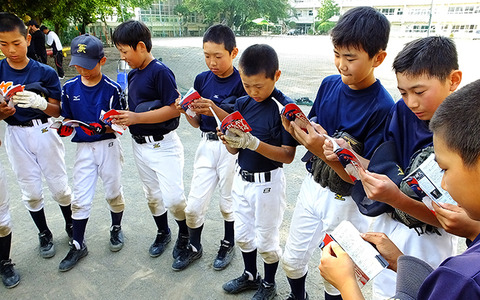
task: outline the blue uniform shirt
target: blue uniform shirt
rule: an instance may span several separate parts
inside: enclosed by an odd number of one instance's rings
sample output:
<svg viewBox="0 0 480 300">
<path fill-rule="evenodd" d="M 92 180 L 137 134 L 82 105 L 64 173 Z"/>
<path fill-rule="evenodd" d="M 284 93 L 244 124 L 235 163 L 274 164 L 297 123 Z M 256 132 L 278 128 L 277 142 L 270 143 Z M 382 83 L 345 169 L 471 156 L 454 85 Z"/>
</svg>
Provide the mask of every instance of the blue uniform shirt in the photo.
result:
<svg viewBox="0 0 480 300">
<path fill-rule="evenodd" d="M 48 91 L 47 98 L 52 98 L 60 101 L 61 97 L 61 86 L 56 71 L 48 65 L 43 64 L 31 59 L 30 60 L 25 68 L 21 70 L 17 70 L 10 67 L 7 62 L 7 58 L 0 61 L 0 87 L 5 93 L 8 86 L 19 84 L 24 85 L 35 83 L 39 83 L 42 87 Z M 23 108 L 16 106 L 16 111 L 14 115 L 7 118 L 4 120 L 9 124 L 20 124 L 34 119 L 47 118 L 51 117 L 39 109 L 27 108 Z"/>
<path fill-rule="evenodd" d="M 62 110 L 61 115 L 66 118 L 78 120 L 87 123 L 101 123 L 100 116 L 102 109 L 106 112 L 112 109 L 121 110 L 125 109 L 125 103 L 121 89 L 119 85 L 102 73 L 102 78 L 100 82 L 94 86 L 90 87 L 85 85 L 81 82 L 81 76 L 79 75 L 68 81 L 64 85 L 62 91 Z M 108 133 L 101 135 L 88 136 L 81 128 L 77 127 L 75 135 L 72 140 L 74 142 L 91 142 L 108 139 L 116 138 L 115 133 Z"/>
<path fill-rule="evenodd" d="M 240 97 L 246 95 L 238 70 L 234 68 L 234 72 L 228 77 L 224 78 L 220 78 L 210 71 L 203 72 L 197 75 L 194 84 L 194 88 L 204 98 L 212 100 L 217 105 L 228 113 L 234 112 L 233 111 L 235 100 Z M 217 126 L 215 119 L 210 116 L 200 115 L 200 129 L 204 132 L 215 131 Z"/>
<path fill-rule="evenodd" d="M 277 103 L 271 98 L 273 97 L 282 104 L 285 105 L 289 103 L 293 103 L 293 101 L 278 90 L 276 88 L 269 97 L 262 102 L 258 102 L 249 96 L 245 96 L 237 99 L 234 109 L 239 111 L 252 129 L 251 134 L 258 138 L 259 140 L 271 145 L 278 146 L 286 145 L 289 146 L 296 146 L 297 142 L 293 138 L 282 126 L 279 109 Z M 244 170 L 251 172 L 266 172 L 283 166 L 281 162 L 274 161 L 254 151 L 247 149 L 239 149 L 238 162 L 239 166 Z"/>
<path fill-rule="evenodd" d="M 128 73 L 128 103 L 130 111 L 135 111 L 138 104 L 156 100 L 160 100 L 162 104 L 159 108 L 164 106 L 168 106 L 175 102 L 179 95 L 176 84 L 174 74 L 168 67 L 158 60 L 154 59 L 143 70 L 134 69 Z M 164 122 L 152 124 L 138 124 L 129 126 L 130 133 L 133 135 L 140 135 L 144 136 L 155 135 L 163 135 L 177 128 L 179 124 L 179 116 Z"/>
<path fill-rule="evenodd" d="M 385 132 L 384 140 L 387 141 L 393 140 L 395 142 L 399 166 L 404 170 L 407 168 L 413 155 L 416 151 L 433 145 L 433 134 L 428 127 L 428 121 L 421 120 L 410 110 L 401 98 L 393 107 L 387 120 L 387 126 Z"/>
<path fill-rule="evenodd" d="M 367 88 L 360 90 L 353 90 L 343 83 L 340 75 L 331 75 L 324 79 L 318 91 L 317 96 L 310 112 L 307 118 L 317 117 L 317 122 L 327 131 L 330 136 L 334 134 L 336 130 L 347 132 L 364 145 L 362 156 L 366 158 L 370 158 L 376 148 L 383 141 L 383 133 L 385 129 L 385 122 L 389 112 L 394 103 L 392 97 L 381 84 L 379 80 Z"/>
<path fill-rule="evenodd" d="M 480 236 L 477 236 L 465 252 L 457 256 L 450 257 L 443 261 L 438 268 L 433 271 L 425 280 L 421 286 L 417 298 L 418 300 L 427 299 L 480 299 Z"/>
</svg>

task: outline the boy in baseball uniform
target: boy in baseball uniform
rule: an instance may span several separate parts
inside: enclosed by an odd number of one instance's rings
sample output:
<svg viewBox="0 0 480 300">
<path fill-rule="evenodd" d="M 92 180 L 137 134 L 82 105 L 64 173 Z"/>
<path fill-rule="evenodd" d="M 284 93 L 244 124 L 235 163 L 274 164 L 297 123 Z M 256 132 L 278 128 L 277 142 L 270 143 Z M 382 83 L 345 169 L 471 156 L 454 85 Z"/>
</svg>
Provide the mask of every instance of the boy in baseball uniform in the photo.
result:
<svg viewBox="0 0 480 300">
<path fill-rule="evenodd" d="M 293 215 L 282 261 L 291 289 L 290 299 L 306 299 L 305 282 L 308 270 L 308 263 L 314 251 L 321 243 L 326 233 L 334 229 L 343 220 L 349 220 L 362 232 L 367 231 L 370 221 L 368 217 L 361 214 L 350 195 L 353 185 L 342 180 L 334 170 L 348 178 L 339 161 L 330 162 L 325 158 L 322 147 L 325 139 L 322 133 L 326 133 L 330 136 L 342 136 L 356 144 L 359 148 L 363 148 L 362 153 L 368 159 L 381 141 L 387 115 L 394 103 L 392 98 L 374 74 L 375 68 L 381 65 L 387 55 L 385 51 L 389 37 L 390 25 L 385 16 L 371 7 L 357 7 L 348 11 L 341 17 L 331 33 L 334 51 L 334 62 L 340 74 L 326 77 L 319 88 L 316 99 L 308 117 L 316 121 L 307 127 L 307 134 L 292 122 L 283 117 L 284 125 L 291 134 L 312 153 L 317 156 L 308 157 L 306 166 L 309 173 L 302 184 Z M 334 289 L 325 292 L 325 299 L 335 299 L 339 292 Z"/>
<path fill-rule="evenodd" d="M 122 162 L 123 158 L 120 143 L 112 129 L 100 121 L 101 111 L 107 112 L 112 109 L 125 109 L 124 97 L 120 86 L 101 72 L 101 67 L 105 64 L 106 58 L 104 54 L 103 43 L 97 38 L 86 33 L 73 39 L 71 45 L 71 58 L 70 66 L 74 66 L 79 74 L 64 84 L 62 92 L 62 114 L 64 121 L 73 120 L 78 120 L 88 124 L 76 127 L 72 142 L 77 143 L 76 157 L 73 169 L 74 189 L 72 204 L 74 208 L 72 212 L 73 224 L 73 242 L 67 255 L 61 262 L 59 266 L 59 271 L 67 271 L 73 268 L 81 258 L 88 254 L 84 235 L 91 209 L 98 177 L 102 178 L 107 203 L 110 211 L 112 223 L 110 230 L 110 250 L 114 252 L 122 249 L 124 241 L 121 224 L 124 208 L 124 200 L 121 181 Z M 73 127 L 63 124 L 58 130 L 59 136 L 68 136 L 73 133 Z"/>
<path fill-rule="evenodd" d="M 251 128 L 251 132 L 230 129 L 225 134 L 219 133 L 228 151 L 233 154 L 238 153 L 238 166 L 233 183 L 232 192 L 234 203 L 235 229 L 235 240 L 242 253 L 244 264 L 244 271 L 242 275 L 225 283 L 222 287 L 226 293 L 234 294 L 247 290 L 257 290 L 252 299 L 273 299 L 276 294 L 275 276 L 282 251 L 279 244 L 279 229 L 282 222 L 285 208 L 286 184 L 282 164 L 291 162 L 294 157 L 297 143 L 282 126 L 278 105 L 285 105 L 293 101 L 274 87 L 281 74 L 277 54 L 273 48 L 264 44 L 257 44 L 246 48 L 239 61 L 239 70 L 243 85 L 248 95 L 237 99 L 234 109 L 239 111 Z M 264 279 L 258 274 L 256 263 L 257 250 L 261 256 L 264 263 Z"/>
<path fill-rule="evenodd" d="M 378 156 L 391 161 L 394 171 L 403 170 L 402 175 L 411 173 L 418 164 L 433 152 L 433 134 L 429 128 L 430 120 L 439 106 L 461 83 L 462 73 L 458 68 L 458 56 L 454 42 L 447 37 L 433 36 L 411 41 L 395 56 L 393 67 L 396 74 L 398 88 L 402 97 L 391 109 L 384 132 L 384 142 L 374 154 L 370 161 L 365 161 L 365 167 L 369 172 L 361 172 L 361 181 L 356 183 L 352 197 L 359 203 L 361 210 L 365 193 L 369 199 L 389 204 L 382 213 L 377 216 L 373 224 L 373 231 L 385 233 L 403 253 L 422 259 L 432 266 L 437 267 L 445 258 L 456 254 L 457 238 L 445 231 L 437 218 L 413 192 L 408 185 L 394 183 L 386 174 L 391 174 L 385 169 L 379 169 L 377 162 Z M 383 299 L 395 296 L 396 273 L 390 270 L 385 270 L 373 279 L 373 289 L 374 299 Z M 384 147 L 391 142 L 393 151 L 380 151 L 380 147 Z M 357 193 L 357 188 L 366 192 Z M 454 205 L 450 210 L 456 210 Z"/>
<path fill-rule="evenodd" d="M 210 108 L 214 110 L 217 116 L 221 119 L 233 111 L 233 107 L 236 99 L 246 94 L 241 81 L 239 73 L 232 63 L 238 53 L 234 33 L 227 25 L 218 24 L 210 27 L 205 33 L 203 39 L 203 46 L 205 61 L 210 70 L 197 75 L 194 84 L 195 90 L 200 94 L 202 98 L 194 100 L 191 110 L 196 113 L 195 117 L 189 117 L 178 103 L 177 108 L 180 112 L 185 114 L 187 120 L 192 126 L 201 130 L 202 139 L 196 151 L 192 181 L 185 211 L 187 224 L 189 228 L 189 248 L 180 255 L 172 265 L 174 270 L 181 270 L 185 268 L 193 261 L 202 255 L 201 235 L 208 206 L 215 188 L 218 184 L 220 192 L 220 210 L 224 219 L 224 237 L 221 241 L 219 250 L 213 264 L 214 270 L 222 270 L 228 266 L 234 256 L 234 219 L 232 209 L 232 199 L 231 192 L 236 156 L 230 154 L 219 140 L 215 129 L 217 125 Z"/>
<path fill-rule="evenodd" d="M 151 52 L 152 44 L 150 31 L 142 22 L 130 20 L 120 24 L 113 33 L 113 40 L 120 53 L 121 59 L 125 60 L 133 70 L 128 73 L 128 103 L 129 111 L 123 110 L 115 117 L 115 122 L 121 125 L 128 126 L 131 134 L 134 157 L 149 207 L 157 227 L 157 235 L 149 250 L 150 256 L 157 257 L 163 253 L 171 238 L 171 232 L 168 225 L 167 210 L 172 213 L 179 227 L 178 238 L 173 251 L 173 258 L 177 258 L 181 251 L 185 250 L 188 244 L 188 229 L 186 223 L 184 210 L 186 205 L 183 182 L 183 173 L 184 153 L 183 146 L 175 130 L 178 126 L 180 113 L 175 106 L 175 101 L 179 95 L 177 89 L 174 75 L 168 67 L 153 57 Z"/>
<path fill-rule="evenodd" d="M 429 128 L 433 133 L 433 139 L 435 158 L 439 168 L 443 170 L 441 185 L 460 206 L 447 205 L 445 210 L 433 203 L 434 209 L 444 222 L 442 209 L 458 215 L 461 210 L 465 218 L 460 218 L 460 223 L 468 219 L 475 224 L 471 233 L 466 235 L 470 240 L 466 251 L 460 255 L 448 257 L 436 268 L 417 257 L 402 253 L 384 233 L 368 233 L 363 235 L 364 239 L 374 244 L 390 264 L 389 268 L 397 273 L 397 284 L 394 299 L 478 299 L 480 295 L 479 275 L 480 265 L 480 239 L 478 222 L 480 221 L 480 204 L 478 196 L 480 192 L 480 140 L 472 133 L 480 131 L 480 81 L 477 80 L 456 91 L 434 106 L 438 106 L 434 113 L 430 120 Z M 345 299 L 365 299 L 355 279 L 354 265 L 348 255 L 334 242 L 324 248 L 320 268 L 321 274 L 331 283 L 339 288 Z M 417 100 L 409 99 L 404 101 L 411 107 L 413 101 L 418 101 L 419 108 L 428 103 L 419 99 L 429 96 L 418 94 Z M 424 83 L 433 83 L 439 80 L 422 73 Z M 437 89 L 430 90 L 431 85 L 427 84 L 426 94 L 438 92 L 439 85 L 434 84 Z M 447 79 L 444 87 L 451 86 Z M 432 56 L 426 60 L 438 60 Z M 439 65 L 430 65 L 437 69 Z M 412 110 L 417 113 L 421 110 Z"/>
<path fill-rule="evenodd" d="M 39 231 L 40 255 L 45 258 L 53 257 L 55 253 L 52 233 L 48 227 L 44 211 L 44 199 L 42 183 L 42 173 L 55 201 L 59 203 L 66 224 L 65 229 L 70 238 L 72 233 L 71 189 L 69 188 L 64 158 L 64 146 L 59 136 L 49 127 L 52 123 L 51 117 L 60 117 L 60 107 L 61 89 L 60 82 L 54 70 L 49 66 L 30 59 L 26 56 L 28 44 L 30 39 L 22 20 L 13 14 L 2 12 L 0 16 L 0 49 L 7 58 L 0 61 L 0 87 L 5 95 L 14 86 L 18 84 L 25 86 L 25 91 L 16 93 L 10 100 L 9 105 L 15 104 L 14 109 L 9 111 L 9 116 L 4 119 L 7 124 L 5 135 L 5 144 L 8 157 L 22 192 L 22 199 Z M 0 106 L 0 115 L 7 108 L 11 106 Z"/>
</svg>

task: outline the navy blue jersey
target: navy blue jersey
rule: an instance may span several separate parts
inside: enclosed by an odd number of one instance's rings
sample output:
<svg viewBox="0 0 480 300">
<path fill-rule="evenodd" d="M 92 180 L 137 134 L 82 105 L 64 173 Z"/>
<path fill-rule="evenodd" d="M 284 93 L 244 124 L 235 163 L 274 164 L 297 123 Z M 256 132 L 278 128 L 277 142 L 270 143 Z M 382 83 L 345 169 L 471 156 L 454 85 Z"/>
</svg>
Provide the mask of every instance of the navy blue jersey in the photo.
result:
<svg viewBox="0 0 480 300">
<path fill-rule="evenodd" d="M 102 109 L 106 112 L 112 109 L 120 110 L 125 109 L 125 103 L 121 87 L 115 82 L 102 73 L 102 78 L 100 82 L 94 86 L 86 86 L 81 81 L 81 76 L 79 75 L 68 81 L 64 85 L 62 91 L 62 108 L 61 115 L 65 118 L 77 120 L 87 123 L 101 123 L 100 118 Z M 91 142 L 108 139 L 116 138 L 115 133 L 108 133 L 101 135 L 88 136 L 81 128 L 77 127 L 75 135 L 72 140 L 74 142 Z"/>
<path fill-rule="evenodd" d="M 138 104 L 156 100 L 160 100 L 162 104 L 158 108 L 171 105 L 179 96 L 174 74 L 168 67 L 158 60 L 154 59 L 143 69 L 134 69 L 128 73 L 128 103 L 130 111 L 135 111 Z M 152 124 L 137 124 L 129 126 L 130 133 L 133 135 L 141 135 L 145 136 L 166 134 L 171 131 L 176 129 L 179 124 L 179 116 L 164 122 Z"/>
<path fill-rule="evenodd" d="M 407 168 L 413 155 L 416 151 L 433 145 L 433 133 L 429 130 L 428 121 L 420 120 L 407 106 L 401 98 L 393 107 L 387 120 L 387 125 L 384 138 L 385 141 L 393 140 L 395 142 L 399 166 L 404 170 Z"/>
<path fill-rule="evenodd" d="M 261 141 L 271 145 L 278 146 L 286 145 L 289 146 L 296 146 L 297 142 L 293 138 L 282 126 L 278 104 L 271 98 L 273 97 L 282 104 L 285 105 L 289 103 L 293 103 L 293 101 L 278 90 L 276 88 L 268 98 L 261 102 L 256 101 L 247 95 L 236 100 L 234 109 L 240 112 L 252 129 L 251 133 Z M 247 149 L 239 149 L 238 162 L 239 166 L 244 170 L 251 172 L 266 172 L 283 166 L 281 162 L 274 161 L 254 151 Z"/>
<path fill-rule="evenodd" d="M 194 88 L 204 98 L 212 100 L 214 103 L 228 113 L 233 112 L 235 100 L 240 97 L 246 95 L 238 70 L 234 68 L 233 74 L 226 78 L 221 78 L 210 71 L 203 72 L 197 75 L 194 84 Z M 211 131 L 215 131 L 217 126 L 215 119 L 210 116 L 200 115 L 200 129 L 205 132 Z"/>
<path fill-rule="evenodd" d="M 453 256 L 446 259 L 427 277 L 421 286 L 416 299 L 480 299 L 480 246 L 480 236 L 477 236 L 465 252 L 457 256 Z"/>
<path fill-rule="evenodd" d="M 337 130 L 347 132 L 364 145 L 362 156 L 366 158 L 370 158 L 376 148 L 382 141 L 385 128 L 385 122 L 389 112 L 394 102 L 391 96 L 381 84 L 379 80 L 367 88 L 360 90 L 353 90 L 343 83 L 340 75 L 331 75 L 324 79 L 318 91 L 317 96 L 308 117 L 317 117 L 317 122 L 327 131 L 329 135 L 333 135 Z"/>
<path fill-rule="evenodd" d="M 27 90 L 29 84 L 35 83 L 41 85 L 48 93 L 47 97 L 55 99 L 60 101 L 61 97 L 61 86 L 56 71 L 49 66 L 31 59 L 30 60 L 25 68 L 21 70 L 17 70 L 10 67 L 7 62 L 7 58 L 0 61 L 0 88 L 5 92 L 10 86 L 18 84 L 26 85 Z M 14 115 L 7 118 L 4 120 L 9 124 L 20 124 L 35 119 L 46 118 L 50 117 L 42 111 L 38 109 L 28 108 L 23 108 L 16 106 L 16 111 Z"/>
</svg>

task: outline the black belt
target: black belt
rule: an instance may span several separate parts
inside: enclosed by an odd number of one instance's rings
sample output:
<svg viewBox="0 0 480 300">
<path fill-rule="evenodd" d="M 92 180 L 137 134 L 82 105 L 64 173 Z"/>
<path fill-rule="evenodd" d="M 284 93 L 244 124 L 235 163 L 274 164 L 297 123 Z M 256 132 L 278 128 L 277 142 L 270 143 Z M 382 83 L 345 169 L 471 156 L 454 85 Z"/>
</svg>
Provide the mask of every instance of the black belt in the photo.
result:
<svg viewBox="0 0 480 300">
<path fill-rule="evenodd" d="M 259 172 L 255 173 L 249 172 L 245 170 L 240 170 L 239 174 L 241 175 L 244 181 L 251 182 L 255 182 L 259 183 L 264 182 L 270 182 L 271 180 L 271 171 L 263 172 Z"/>
<path fill-rule="evenodd" d="M 33 119 L 25 122 L 13 123 L 8 124 L 14 126 L 26 127 L 30 127 L 37 126 L 41 124 L 47 123 L 50 120 L 47 118 L 42 118 L 38 119 Z"/>
<path fill-rule="evenodd" d="M 217 132 L 202 132 L 202 137 L 204 137 L 208 140 L 219 140 L 219 138 L 217 134 L 215 133 Z"/>
<path fill-rule="evenodd" d="M 142 135 L 132 135 L 132 137 L 137 144 L 141 144 L 154 142 L 163 140 L 164 136 L 162 135 L 140 136 Z"/>
</svg>

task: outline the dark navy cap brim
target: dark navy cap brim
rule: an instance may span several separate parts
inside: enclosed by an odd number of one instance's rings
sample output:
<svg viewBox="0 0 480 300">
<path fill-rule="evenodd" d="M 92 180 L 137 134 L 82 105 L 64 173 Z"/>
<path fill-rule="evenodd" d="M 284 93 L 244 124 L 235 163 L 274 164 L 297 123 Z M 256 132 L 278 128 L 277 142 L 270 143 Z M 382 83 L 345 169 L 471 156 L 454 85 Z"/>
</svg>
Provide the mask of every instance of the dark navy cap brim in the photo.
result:
<svg viewBox="0 0 480 300">
<path fill-rule="evenodd" d="M 69 66 L 79 66 L 86 69 L 91 70 L 96 66 L 99 61 L 99 59 L 93 58 L 87 58 L 85 57 L 72 55 L 72 57 Z"/>
</svg>

